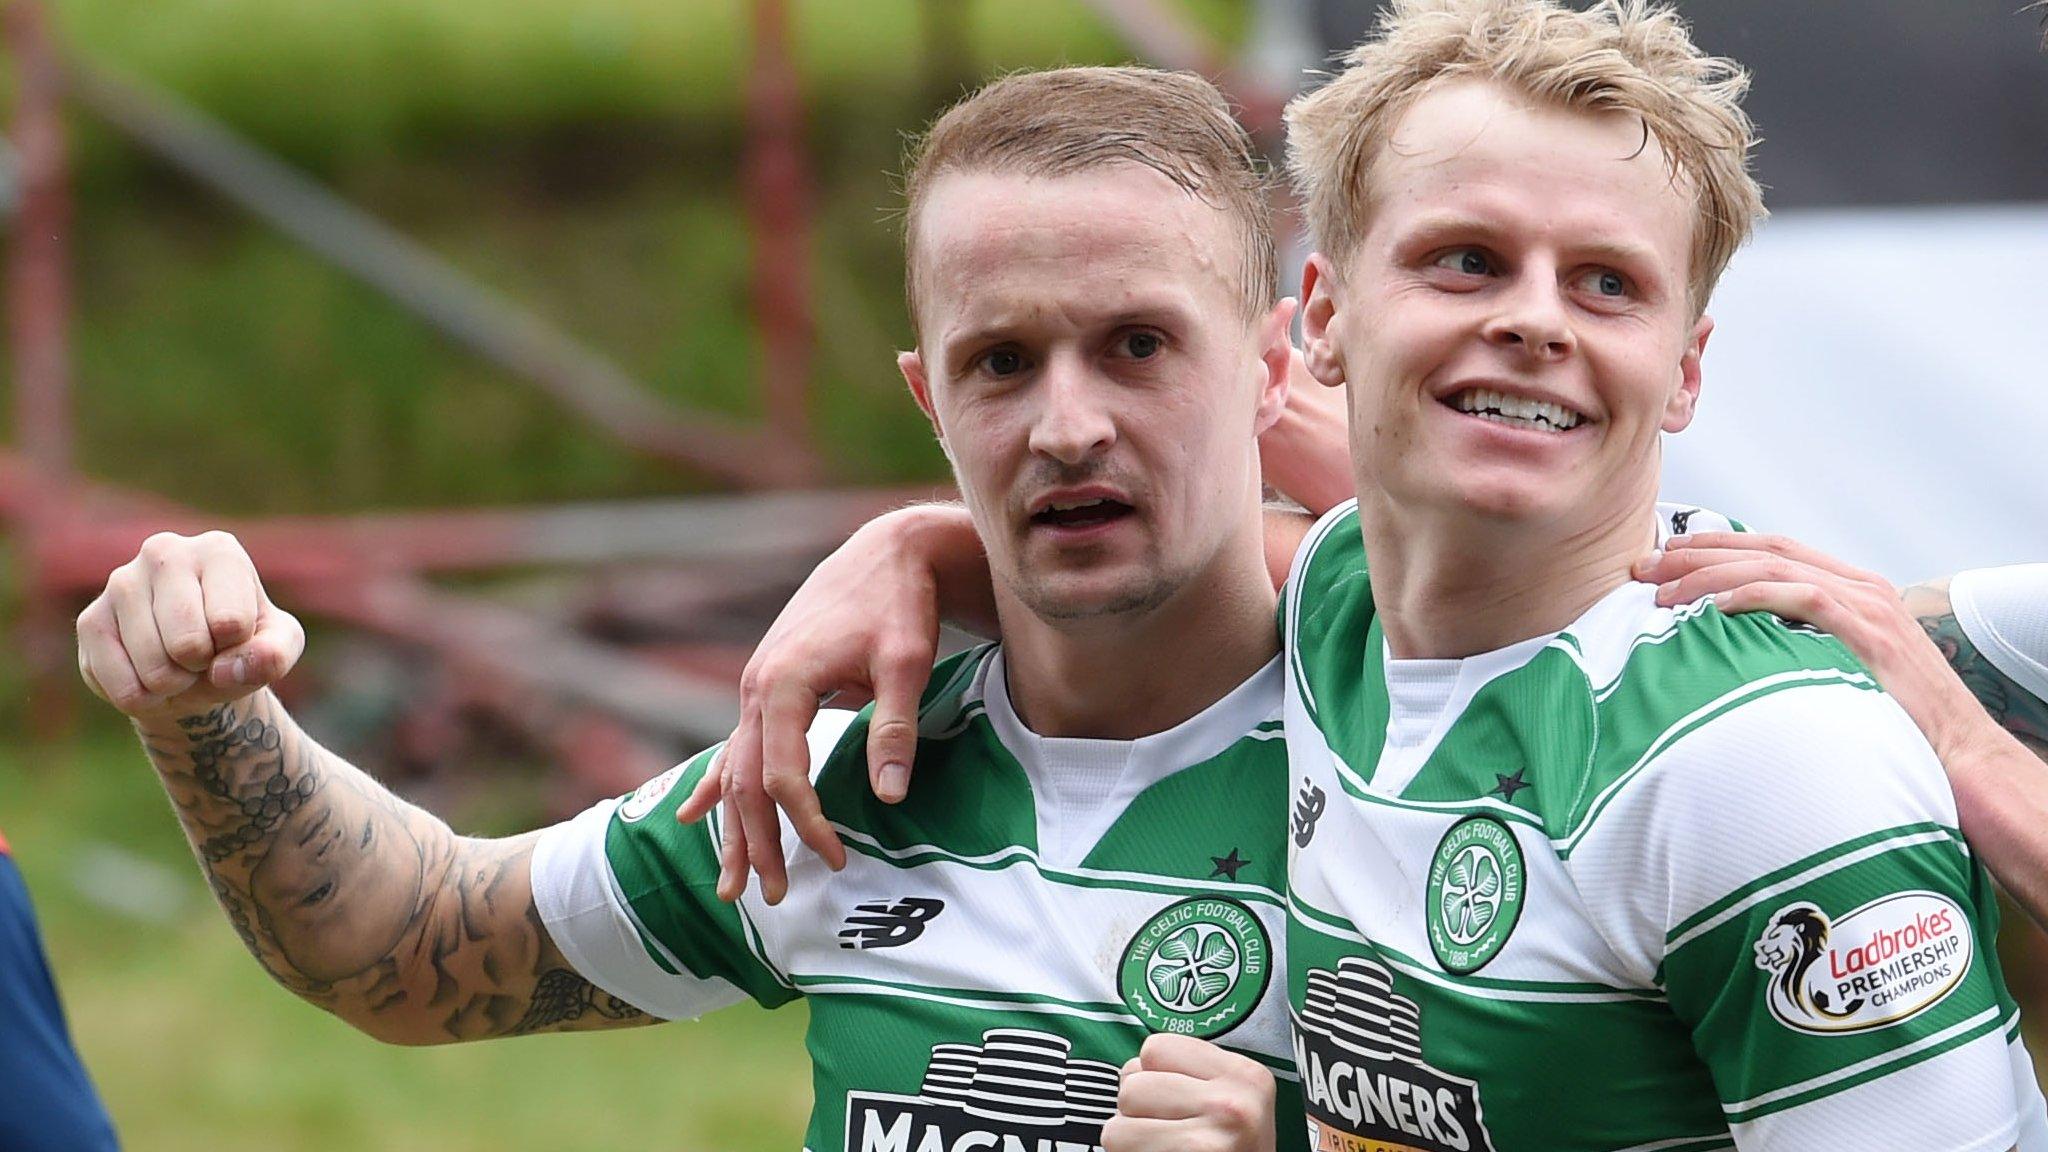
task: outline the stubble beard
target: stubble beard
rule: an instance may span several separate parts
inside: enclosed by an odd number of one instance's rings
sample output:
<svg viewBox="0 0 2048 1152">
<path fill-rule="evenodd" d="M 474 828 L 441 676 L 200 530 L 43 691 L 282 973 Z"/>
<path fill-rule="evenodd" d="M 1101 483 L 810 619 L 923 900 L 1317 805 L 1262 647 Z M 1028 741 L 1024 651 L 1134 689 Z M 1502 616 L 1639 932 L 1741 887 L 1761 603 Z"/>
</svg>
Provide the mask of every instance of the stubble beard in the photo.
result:
<svg viewBox="0 0 2048 1152">
<path fill-rule="evenodd" d="M 1060 577 L 1023 570 L 1007 581 L 1013 594 L 1035 616 L 1048 621 L 1076 621 L 1111 617 L 1143 615 L 1159 609 L 1187 584 L 1187 574 L 1170 571 L 1155 561 L 1130 579 L 1104 593 L 1091 591 L 1084 595 L 1063 587 Z"/>
</svg>

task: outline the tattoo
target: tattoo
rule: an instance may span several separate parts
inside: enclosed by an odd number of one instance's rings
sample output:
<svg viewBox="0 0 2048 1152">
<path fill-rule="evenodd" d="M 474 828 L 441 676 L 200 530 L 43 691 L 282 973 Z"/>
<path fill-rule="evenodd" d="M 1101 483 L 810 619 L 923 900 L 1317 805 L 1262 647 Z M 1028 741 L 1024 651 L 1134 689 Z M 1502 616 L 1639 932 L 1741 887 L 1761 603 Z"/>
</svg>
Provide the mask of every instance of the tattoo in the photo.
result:
<svg viewBox="0 0 2048 1152">
<path fill-rule="evenodd" d="M 195 781 L 208 793 L 238 807 L 243 820 L 200 844 L 201 855 L 214 864 L 258 843 L 284 819 L 302 806 L 319 787 L 319 778 L 310 772 L 295 781 L 286 772 L 279 731 L 256 716 L 238 725 L 233 710 L 224 705 L 203 716 L 179 721 L 191 743 L 189 754 Z M 259 765 L 252 778 L 255 789 L 238 798 L 221 772 L 223 764 L 245 757 Z"/>
<path fill-rule="evenodd" d="M 635 1008 L 596 989 L 570 970 L 533 907 L 530 877 L 532 837 L 496 841 L 459 838 L 438 819 L 402 801 L 306 736 L 267 692 L 179 722 L 174 732 L 145 739 L 212 891 L 244 946 L 279 984 L 370 1033 L 390 1040 L 418 1043 L 652 1022 Z"/>
<path fill-rule="evenodd" d="M 522 1034 L 581 1018 L 586 1012 L 595 1011 L 608 1018 L 622 1020 L 644 1016 L 639 1009 L 599 989 L 568 969 L 554 969 L 542 975 L 537 985 L 527 1015 L 511 1030 L 515 1034 Z"/>
<path fill-rule="evenodd" d="M 1931 640 L 1979 702 L 1994 719 L 2040 757 L 2048 758 L 2048 701 L 2043 701 L 2003 674 L 1970 640 L 1953 612 L 1944 587 L 1917 586 L 1907 591 L 1906 602 Z"/>
</svg>

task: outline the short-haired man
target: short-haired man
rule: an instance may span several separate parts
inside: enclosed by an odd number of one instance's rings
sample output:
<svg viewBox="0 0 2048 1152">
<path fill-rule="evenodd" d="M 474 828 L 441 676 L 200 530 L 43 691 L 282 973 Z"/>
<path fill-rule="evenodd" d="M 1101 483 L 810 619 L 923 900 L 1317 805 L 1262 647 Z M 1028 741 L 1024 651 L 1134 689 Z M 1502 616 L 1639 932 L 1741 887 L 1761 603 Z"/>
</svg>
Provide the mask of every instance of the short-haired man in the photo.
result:
<svg viewBox="0 0 2048 1152">
<path fill-rule="evenodd" d="M 1288 395 L 1292 301 L 1278 301 L 1261 176 L 1246 135 L 1205 80 L 1139 69 L 1074 69 L 1004 78 L 939 119 L 910 174 L 907 245 L 918 350 L 901 357 L 902 374 L 948 450 L 997 581 L 991 606 L 1005 640 L 949 661 L 917 718 L 926 763 L 959 762 L 894 808 L 869 797 L 865 719 L 831 712 L 810 727 L 807 754 L 826 817 L 855 850 L 837 874 L 805 856 L 795 899 L 719 901 L 717 830 L 678 824 L 673 812 L 717 756 L 711 750 L 563 826 L 504 841 L 463 838 L 310 741 L 265 688 L 297 660 L 304 633 L 265 596 L 250 559 L 229 536 L 153 537 L 79 620 L 81 666 L 92 687 L 133 717 L 218 897 L 252 953 L 285 986 L 378 1038 L 419 1044 L 690 1017 L 749 997 L 770 1006 L 807 996 L 816 1103 L 806 1145 L 815 1152 L 1026 1147 L 1054 1151 L 1274 1147 L 1276 1106 L 1288 1147 L 1302 1139 L 1297 1091 L 1276 1092 L 1272 1071 L 1291 1068 L 1281 959 L 1286 771 L 1273 583 L 1263 552 L 1258 435 L 1279 420 Z"/>
<path fill-rule="evenodd" d="M 1347 386 L 1360 503 L 1323 519 L 1301 551 L 1287 592 L 1288 738 L 1298 785 L 1290 864 L 1290 993 L 1312 1141 L 1320 1148 L 2048 1148 L 2048 1124 L 1991 946 L 1996 916 L 1989 884 L 1955 831 L 1957 808 L 1926 741 L 1837 641 L 1762 615 L 1727 617 L 1708 604 L 1658 606 L 1657 589 L 1628 579 L 1640 554 L 1681 531 L 1731 526 L 1708 512 L 1657 512 L 1659 438 L 1691 420 L 1713 282 L 1759 212 L 1737 68 L 1699 53 L 1669 10 L 1609 1 L 1582 13 L 1537 0 L 1401 2 L 1333 82 L 1290 110 L 1291 149 L 1320 249 L 1305 277 L 1307 364 L 1323 383 Z"/>
</svg>

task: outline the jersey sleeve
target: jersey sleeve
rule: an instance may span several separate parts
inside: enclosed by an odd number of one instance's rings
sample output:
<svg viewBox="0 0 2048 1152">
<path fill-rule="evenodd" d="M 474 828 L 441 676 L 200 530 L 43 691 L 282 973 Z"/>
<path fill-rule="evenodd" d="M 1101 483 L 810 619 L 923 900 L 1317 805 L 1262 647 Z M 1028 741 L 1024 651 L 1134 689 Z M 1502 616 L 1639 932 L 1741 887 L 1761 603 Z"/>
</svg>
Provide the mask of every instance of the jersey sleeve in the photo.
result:
<svg viewBox="0 0 2048 1152">
<path fill-rule="evenodd" d="M 1717 712 L 1705 707 L 1675 724 L 1663 749 L 1647 754 L 1572 861 L 1589 907 L 1623 962 L 1663 989 L 1708 1069 L 1739 1147 L 1748 1150 L 1877 1147 L 2003 1152 L 2015 1144 L 2020 1108 L 2008 1039 L 2019 1025 L 1995 955 L 1996 905 L 1988 879 L 1966 852 L 1942 769 L 1901 709 L 1861 677 L 1768 689 Z"/>
<path fill-rule="evenodd" d="M 1992 665 L 2013 683 L 2039 700 L 2048 701 L 2048 564 L 2032 564 L 1966 571 L 1955 575 L 1950 584 L 1951 603 L 1963 632 Z"/>
<path fill-rule="evenodd" d="M 675 813 L 724 748 L 719 744 L 653 778 L 627 796 L 602 802 L 543 833 L 535 849 L 532 886 L 536 907 L 555 944 L 581 976 L 655 1017 L 689 1018 L 748 999 L 774 1008 L 798 995 L 764 943 L 755 918 L 772 913 L 756 898 L 757 886 L 738 905 L 720 901 L 715 892 L 719 872 L 720 814 L 691 825 L 677 824 Z M 826 761 L 854 714 L 832 710 L 822 713 L 810 732 L 813 777 Z M 782 843 L 786 856 L 803 849 L 786 827 Z"/>
</svg>

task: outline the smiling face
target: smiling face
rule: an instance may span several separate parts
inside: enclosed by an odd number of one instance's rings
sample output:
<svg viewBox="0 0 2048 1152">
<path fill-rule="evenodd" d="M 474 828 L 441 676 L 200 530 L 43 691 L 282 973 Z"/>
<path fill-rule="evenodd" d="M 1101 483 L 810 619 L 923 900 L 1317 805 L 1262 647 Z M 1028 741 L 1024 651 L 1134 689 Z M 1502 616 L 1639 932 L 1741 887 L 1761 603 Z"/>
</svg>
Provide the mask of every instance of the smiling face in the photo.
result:
<svg viewBox="0 0 2048 1152">
<path fill-rule="evenodd" d="M 1372 221 L 1341 269 L 1319 256 L 1311 265 L 1305 315 L 1310 369 L 1323 381 L 1350 385 L 1353 456 L 1362 495 L 1400 510 L 1542 525 L 1564 537 L 1615 528 L 1647 514 L 1658 486 L 1660 432 L 1681 430 L 1690 420 L 1699 384 L 1699 358 L 1712 323 L 1694 312 L 1687 295 L 1688 260 L 1697 209 L 1639 120 L 1628 114 L 1572 111 L 1535 103 L 1490 82 L 1458 79 L 1431 90 L 1407 111 L 1370 169 Z"/>
<path fill-rule="evenodd" d="M 899 360 L 906 378 L 945 446 L 1000 588 L 1045 620 L 1147 612 L 1213 569 L 1231 549 L 1258 548 L 1260 484 L 1255 440 L 1285 405 L 1287 304 L 1248 324 L 1236 267 L 1242 242 L 1227 216 L 1137 163 L 1117 163 L 1049 179 L 973 171 L 946 174 L 932 187 L 916 217 L 921 348 Z"/>
</svg>

